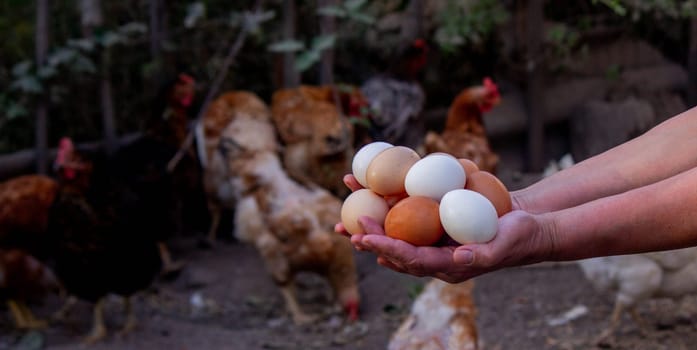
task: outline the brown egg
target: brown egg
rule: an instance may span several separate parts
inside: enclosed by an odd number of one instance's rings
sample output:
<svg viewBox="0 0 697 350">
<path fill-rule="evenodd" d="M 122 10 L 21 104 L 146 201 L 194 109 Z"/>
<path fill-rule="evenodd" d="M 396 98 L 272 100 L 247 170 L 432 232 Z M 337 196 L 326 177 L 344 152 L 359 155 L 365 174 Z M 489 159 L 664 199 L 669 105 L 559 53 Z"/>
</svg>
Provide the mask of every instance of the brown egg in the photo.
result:
<svg viewBox="0 0 697 350">
<path fill-rule="evenodd" d="M 350 194 L 345 200 L 342 206 L 341 213 L 341 220 L 349 234 L 361 234 L 365 233 L 362 226 L 358 223 L 358 218 L 362 216 L 367 216 L 372 218 L 381 225 L 383 225 L 389 208 L 384 198 L 368 189 L 360 189 Z"/>
<path fill-rule="evenodd" d="M 512 210 L 512 204 L 510 194 L 505 186 L 497 177 L 490 173 L 485 171 L 477 171 L 468 176 L 465 188 L 466 189 L 478 192 L 490 200 L 496 209 L 498 217 L 500 217 Z"/>
<path fill-rule="evenodd" d="M 413 150 L 407 147 L 401 146 L 397 146 L 386 149 L 373 158 L 368 167 L 366 173 L 366 180 L 370 189 L 379 194 L 385 196 L 389 196 L 398 195 L 405 192 L 404 180 L 410 167 L 420 159 L 419 155 Z"/>
<path fill-rule="evenodd" d="M 405 241 L 416 246 L 428 246 L 438 242 L 445 232 L 440 222 L 439 209 L 439 203 L 430 198 L 419 196 L 414 196 L 403 199 L 393 206 L 387 214 L 385 221 L 385 232 L 387 236 Z"/>
<path fill-rule="evenodd" d="M 466 178 L 467 177 L 471 176 L 469 175 L 480 170 L 475 162 L 465 158 L 458 158 L 458 162 L 460 163 L 464 170 L 466 174 Z"/>
</svg>

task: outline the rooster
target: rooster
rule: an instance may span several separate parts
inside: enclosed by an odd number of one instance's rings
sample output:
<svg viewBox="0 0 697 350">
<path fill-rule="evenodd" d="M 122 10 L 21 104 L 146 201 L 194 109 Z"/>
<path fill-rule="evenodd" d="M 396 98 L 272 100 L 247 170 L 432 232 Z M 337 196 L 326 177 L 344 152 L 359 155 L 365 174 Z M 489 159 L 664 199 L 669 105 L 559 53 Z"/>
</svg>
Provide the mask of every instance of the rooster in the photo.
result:
<svg viewBox="0 0 697 350">
<path fill-rule="evenodd" d="M 157 207 L 159 204 L 155 195 L 162 190 L 152 183 L 148 188 L 138 188 L 132 181 L 134 175 L 123 172 L 129 167 L 131 151 L 119 150 L 116 154 L 105 159 L 88 160 L 73 152 L 71 148 L 59 148 L 56 166 L 62 176 L 59 191 L 49 211 L 48 235 L 57 240 L 51 255 L 56 275 L 69 295 L 94 303 L 94 322 L 92 331 L 84 340 L 88 343 L 96 342 L 107 335 L 103 314 L 105 297 L 111 293 L 123 296 L 125 300 L 127 319 L 123 332 L 130 331 L 135 325 L 135 317 L 132 311 L 130 299 L 133 294 L 148 287 L 160 270 L 161 262 L 155 234 L 167 219 Z"/>
<path fill-rule="evenodd" d="M 240 113 L 224 128 L 220 137 L 219 152 L 227 171 L 229 181 L 234 187 L 234 192 L 238 196 L 235 217 L 235 234 L 239 240 L 253 244 L 262 257 L 275 282 L 279 285 L 287 307 L 294 321 L 299 324 L 311 321 L 315 318 L 308 315 L 301 310 L 294 293 L 294 277 L 298 272 L 307 271 L 319 273 L 328 279 L 338 302 L 342 304 L 350 319 L 355 320 L 358 315 L 359 298 L 355 265 L 352 247 L 348 241 L 333 233 L 333 226 L 340 216 L 341 201 L 319 186 L 307 187 L 291 179 L 284 170 L 278 153 L 279 147 L 274 127 L 270 120 L 257 115 Z"/>
<path fill-rule="evenodd" d="M 425 153 L 444 152 L 460 158 L 465 158 L 473 161 L 483 170 L 494 172 L 500 158 L 491 150 L 484 125 L 482 115 L 500 103 L 501 98 L 497 87 L 491 79 L 485 78 L 482 85 L 468 88 L 463 91 L 454 99 L 448 111 L 445 127 L 441 134 L 431 131 L 426 134 L 424 141 Z"/>
<path fill-rule="evenodd" d="M 187 136 L 192 108 L 195 96 L 195 80 L 190 74 L 180 73 L 175 79 L 164 84 L 156 100 L 157 107 L 154 114 L 146 121 L 144 136 L 133 145 L 128 146 L 120 153 L 127 154 L 133 161 L 128 170 L 132 176 L 140 176 L 142 184 L 160 186 L 163 182 L 169 186 L 168 193 L 164 193 L 161 209 L 167 212 L 175 226 L 161 229 L 158 239 L 158 245 L 163 263 L 163 275 L 169 275 L 177 272 L 183 267 L 183 263 L 172 259 L 171 254 L 165 242 L 173 231 L 182 230 L 182 225 L 190 222 L 201 216 L 199 210 L 206 203 L 202 193 L 202 175 L 195 152 L 189 149 L 171 173 L 167 171 L 167 162 L 173 157 Z"/>
<path fill-rule="evenodd" d="M 290 176 L 302 182 L 310 182 L 315 183 L 341 197 L 349 193 L 340 178 L 350 170 L 353 155 L 354 129 L 343 114 L 340 95 L 347 94 L 331 86 L 302 86 L 295 89 L 280 90 L 274 93 L 272 100 L 272 118 L 284 145 L 283 162 Z M 357 108 L 351 105 L 351 95 L 355 95 L 353 103 L 360 103 L 359 96 L 348 91 L 349 107 Z"/>
<path fill-rule="evenodd" d="M 371 119 L 379 139 L 395 144 L 404 144 L 408 145 L 410 136 L 406 134 L 410 128 L 410 124 L 414 123 L 419 117 L 423 109 L 425 101 L 425 94 L 418 80 L 426 64 L 428 49 L 426 42 L 422 39 L 416 39 L 391 62 L 386 73 L 374 76 L 366 81 L 361 85 L 361 91 L 368 101 L 371 112 Z"/>
</svg>

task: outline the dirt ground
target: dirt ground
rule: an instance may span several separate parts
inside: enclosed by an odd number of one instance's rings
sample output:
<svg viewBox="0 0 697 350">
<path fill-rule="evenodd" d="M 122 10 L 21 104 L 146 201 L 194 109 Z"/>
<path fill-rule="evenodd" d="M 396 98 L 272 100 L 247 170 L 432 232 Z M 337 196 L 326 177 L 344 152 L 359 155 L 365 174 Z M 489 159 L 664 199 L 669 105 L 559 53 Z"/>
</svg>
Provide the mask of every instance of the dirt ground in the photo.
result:
<svg viewBox="0 0 697 350">
<path fill-rule="evenodd" d="M 329 287 L 322 278 L 306 273 L 299 277 L 298 288 L 300 301 L 305 310 L 320 316 L 320 322 L 307 326 L 294 326 L 287 316 L 279 290 L 272 282 L 255 250 L 241 243 L 223 239 L 212 251 L 197 248 L 197 237 L 184 237 L 172 242 L 173 253 L 189 263 L 175 280 L 157 282 L 152 289 L 138 296 L 135 301 L 139 325 L 133 332 L 123 336 L 117 333 L 124 320 L 121 301 L 116 297 L 107 304 L 106 317 L 110 335 L 104 342 L 88 347 L 81 346 L 81 338 L 89 332 L 92 318 L 89 304 L 79 302 L 66 322 L 53 324 L 42 332 L 21 333 L 12 329 L 7 309 L 0 305 L 0 349 L 27 350 L 39 349 L 64 350 L 82 348 L 97 350 L 127 349 L 169 350 L 212 349 L 252 350 L 259 349 L 385 349 L 391 335 L 407 314 L 414 297 L 427 280 L 399 274 L 378 266 L 369 253 L 356 253 L 362 298 L 360 323 L 346 324 L 340 311 L 331 306 Z M 481 349 L 597 349 L 593 340 L 607 326 L 612 307 L 612 298 L 595 292 L 574 263 L 508 269 L 475 278 L 475 299 L 477 307 Z M 654 300 L 640 306 L 639 312 L 649 325 L 645 333 L 626 315 L 615 337 L 606 347 L 616 349 L 688 349 L 697 344 L 697 298 L 691 297 L 680 302 Z M 535 180 L 535 176 L 503 171 L 499 175 L 512 190 Z M 52 297 L 36 308 L 38 315 L 46 317 L 61 305 L 59 297 Z M 576 312 L 576 318 L 563 318 L 564 313 Z"/>
<path fill-rule="evenodd" d="M 123 321 L 120 301 L 115 297 L 107 305 L 107 323 L 112 333 L 104 342 L 88 347 L 95 350 L 127 349 L 384 349 L 391 335 L 408 311 L 414 294 L 426 280 L 398 274 L 376 265 L 372 256 L 366 253 L 357 253 L 361 292 L 363 297 L 361 322 L 346 325 L 337 309 L 330 307 L 328 287 L 323 280 L 313 275 L 300 275 L 299 297 L 306 310 L 321 315 L 321 321 L 309 326 L 294 326 L 285 315 L 281 296 L 264 270 L 263 264 L 253 249 L 238 243 L 222 243 L 212 251 L 195 249 L 195 240 L 183 239 L 175 243 L 174 252 L 190 261 L 186 269 L 175 281 L 159 281 L 153 289 L 136 298 L 136 308 L 140 323 L 135 331 L 125 336 L 118 335 L 117 331 Z M 610 299 L 596 294 L 575 264 L 508 269 L 477 278 L 475 296 L 479 314 L 478 325 L 483 349 L 583 349 L 596 348 L 592 340 L 606 326 L 612 306 Z M 649 331 L 644 335 L 629 317 L 625 318 L 611 346 L 616 349 L 687 349 L 697 342 L 697 299 L 690 298 L 680 303 L 664 300 L 650 301 L 638 310 L 649 324 Z M 80 338 L 90 330 L 91 315 L 89 304 L 79 303 L 66 322 L 53 325 L 43 332 L 24 334 L 10 329 L 7 312 L 0 319 L 0 349 L 73 349 L 81 347 Z M 552 325 L 552 321 L 575 307 L 588 309 L 586 313 L 563 324 Z M 43 317 L 59 306 L 60 302 L 56 296 L 37 309 Z"/>
</svg>

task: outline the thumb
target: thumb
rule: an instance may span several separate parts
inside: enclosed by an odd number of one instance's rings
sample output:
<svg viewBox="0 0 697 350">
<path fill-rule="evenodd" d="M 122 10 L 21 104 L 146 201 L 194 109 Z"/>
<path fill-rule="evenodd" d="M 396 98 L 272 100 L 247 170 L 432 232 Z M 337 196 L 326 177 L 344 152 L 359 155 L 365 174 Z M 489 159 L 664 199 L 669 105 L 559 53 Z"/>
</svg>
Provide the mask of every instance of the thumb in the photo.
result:
<svg viewBox="0 0 697 350">
<path fill-rule="evenodd" d="M 485 244 L 471 244 L 461 246 L 455 249 L 453 253 L 453 260 L 456 264 L 473 267 L 485 268 L 490 267 L 491 263 L 487 251 Z"/>
</svg>

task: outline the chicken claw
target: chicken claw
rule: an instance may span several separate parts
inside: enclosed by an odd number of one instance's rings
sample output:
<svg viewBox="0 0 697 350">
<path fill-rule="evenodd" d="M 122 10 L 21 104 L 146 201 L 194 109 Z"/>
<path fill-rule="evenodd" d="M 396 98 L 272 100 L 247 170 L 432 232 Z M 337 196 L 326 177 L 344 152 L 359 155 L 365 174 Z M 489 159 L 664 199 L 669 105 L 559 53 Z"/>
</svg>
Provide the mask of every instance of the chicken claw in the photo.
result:
<svg viewBox="0 0 697 350">
<path fill-rule="evenodd" d="M 108 335 L 106 327 L 104 323 L 104 313 L 103 309 L 105 300 L 106 299 L 102 298 L 95 304 L 94 309 L 94 314 L 93 327 L 91 332 L 83 339 L 82 343 L 86 345 L 91 345 L 96 343 L 104 339 Z"/>
</svg>

